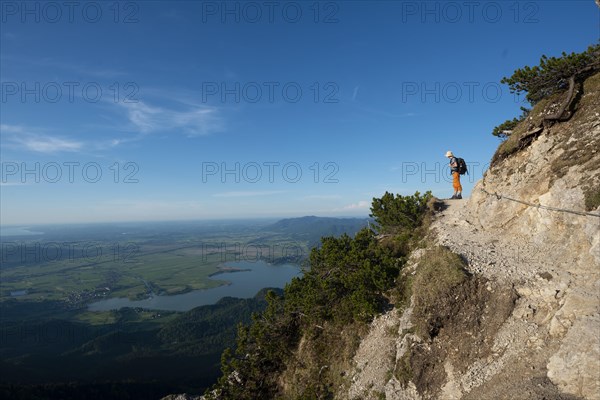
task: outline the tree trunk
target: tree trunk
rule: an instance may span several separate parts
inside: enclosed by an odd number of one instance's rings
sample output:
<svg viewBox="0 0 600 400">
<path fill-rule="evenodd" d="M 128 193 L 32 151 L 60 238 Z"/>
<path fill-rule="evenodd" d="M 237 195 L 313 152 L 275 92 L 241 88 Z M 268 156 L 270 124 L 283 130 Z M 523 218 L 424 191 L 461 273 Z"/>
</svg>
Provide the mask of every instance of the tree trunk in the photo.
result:
<svg viewBox="0 0 600 400">
<path fill-rule="evenodd" d="M 553 114 L 548 116 L 543 119 L 543 123 L 545 126 L 547 121 L 552 123 L 558 121 L 563 121 L 568 119 L 571 117 L 571 113 L 564 113 L 570 106 L 572 102 L 575 97 L 575 93 L 576 81 L 580 79 L 577 78 L 585 77 L 586 73 L 591 71 L 598 70 L 599 64 L 595 63 L 575 72 L 569 79 L 569 88 L 567 92 L 567 96 L 561 104 L 558 110 Z"/>
<path fill-rule="evenodd" d="M 564 99 L 559 108 L 555 113 L 545 117 L 543 122 L 550 121 L 561 121 L 567 119 L 570 115 L 563 116 L 563 115 L 570 104 L 574 96 L 575 88 L 575 75 L 572 75 L 569 79 L 569 87 L 566 98 Z"/>
</svg>

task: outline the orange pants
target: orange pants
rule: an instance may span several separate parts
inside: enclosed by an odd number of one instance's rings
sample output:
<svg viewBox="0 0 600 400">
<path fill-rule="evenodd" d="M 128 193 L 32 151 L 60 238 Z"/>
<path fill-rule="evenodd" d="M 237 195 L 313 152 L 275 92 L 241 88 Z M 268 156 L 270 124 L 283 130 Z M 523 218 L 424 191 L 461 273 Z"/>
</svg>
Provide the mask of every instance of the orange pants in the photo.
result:
<svg viewBox="0 0 600 400">
<path fill-rule="evenodd" d="M 460 175 L 458 172 L 454 172 L 452 173 L 453 177 L 453 187 L 455 192 L 462 192 L 462 187 L 460 181 Z"/>
</svg>

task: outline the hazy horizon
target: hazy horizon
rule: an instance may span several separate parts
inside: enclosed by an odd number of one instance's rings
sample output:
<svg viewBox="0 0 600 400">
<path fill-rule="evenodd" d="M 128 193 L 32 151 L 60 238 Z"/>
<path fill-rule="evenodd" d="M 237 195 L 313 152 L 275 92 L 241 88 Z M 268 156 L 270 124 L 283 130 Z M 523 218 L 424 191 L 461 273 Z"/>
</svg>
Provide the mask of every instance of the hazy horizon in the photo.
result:
<svg viewBox="0 0 600 400">
<path fill-rule="evenodd" d="M 308 217 L 344 219 L 365 219 L 370 218 L 368 214 L 364 215 L 357 215 L 353 216 L 345 215 L 310 215 L 290 216 L 254 217 L 209 218 L 201 219 L 159 220 L 126 220 L 104 221 L 59 222 L 41 223 L 7 224 L 0 224 L 0 236 L 2 235 L 1 230 L 13 228 L 26 228 L 33 227 L 56 226 L 89 225 L 118 224 L 137 224 L 166 223 L 195 223 L 200 222 L 205 223 L 216 222 L 251 222 L 258 221 L 265 222 Z"/>
</svg>

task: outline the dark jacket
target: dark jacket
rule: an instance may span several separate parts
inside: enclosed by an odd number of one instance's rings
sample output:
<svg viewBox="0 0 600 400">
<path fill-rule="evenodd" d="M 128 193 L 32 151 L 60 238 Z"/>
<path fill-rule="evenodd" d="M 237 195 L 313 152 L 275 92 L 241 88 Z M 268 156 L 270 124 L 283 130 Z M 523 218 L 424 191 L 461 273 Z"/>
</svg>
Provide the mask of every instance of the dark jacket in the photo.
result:
<svg viewBox="0 0 600 400">
<path fill-rule="evenodd" d="M 452 173 L 454 172 L 458 172 L 458 165 L 457 158 L 455 157 L 451 157 L 450 160 L 450 168 Z"/>
</svg>

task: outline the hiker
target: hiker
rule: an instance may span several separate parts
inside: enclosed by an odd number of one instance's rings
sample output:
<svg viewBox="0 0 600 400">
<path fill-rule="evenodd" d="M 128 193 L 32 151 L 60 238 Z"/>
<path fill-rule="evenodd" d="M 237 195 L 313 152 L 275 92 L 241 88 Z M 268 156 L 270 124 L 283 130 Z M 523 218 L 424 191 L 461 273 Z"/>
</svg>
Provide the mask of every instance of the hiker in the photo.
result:
<svg viewBox="0 0 600 400">
<path fill-rule="evenodd" d="M 453 178 L 453 183 L 454 193 L 451 199 L 462 199 L 462 187 L 460 182 L 460 178 L 459 167 L 457 159 L 451 151 L 446 151 L 446 157 L 450 159 L 450 167 Z"/>
</svg>

